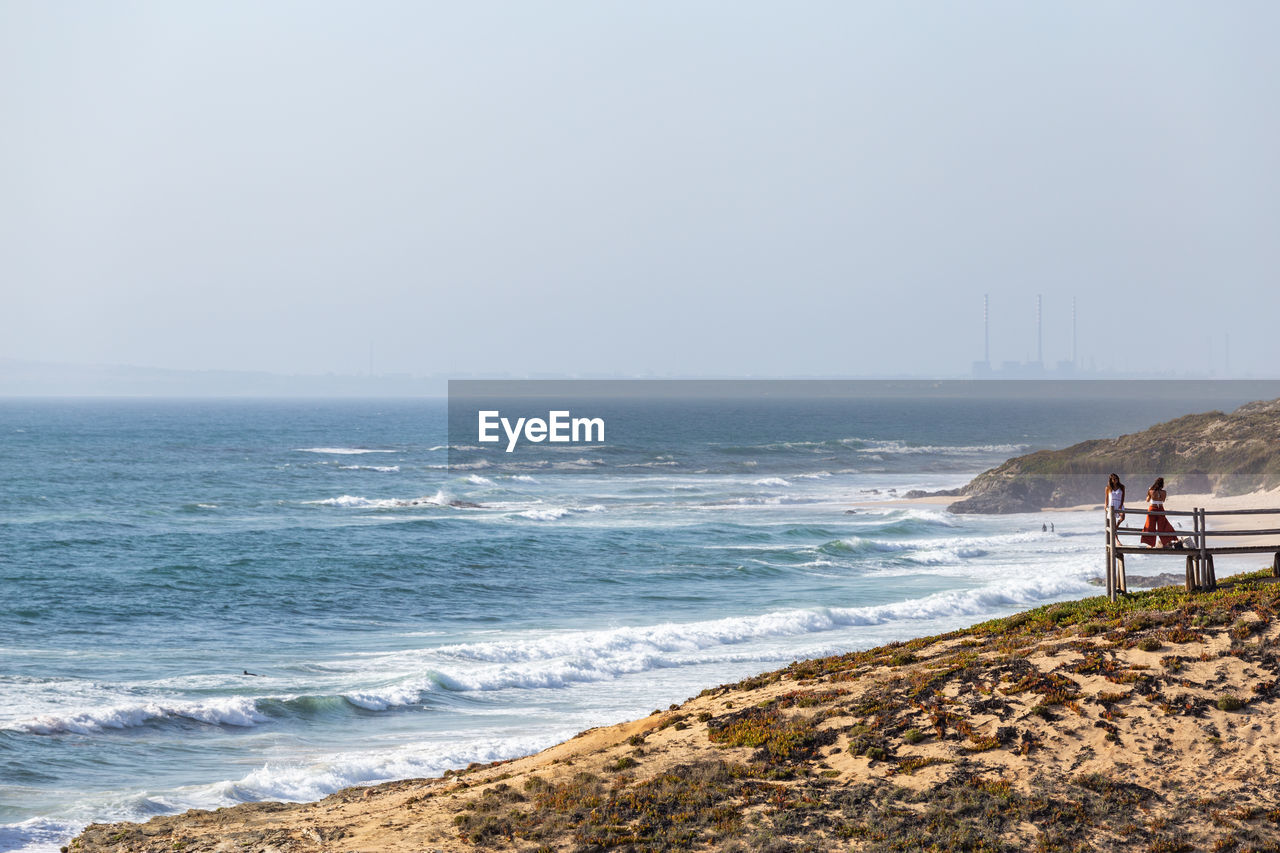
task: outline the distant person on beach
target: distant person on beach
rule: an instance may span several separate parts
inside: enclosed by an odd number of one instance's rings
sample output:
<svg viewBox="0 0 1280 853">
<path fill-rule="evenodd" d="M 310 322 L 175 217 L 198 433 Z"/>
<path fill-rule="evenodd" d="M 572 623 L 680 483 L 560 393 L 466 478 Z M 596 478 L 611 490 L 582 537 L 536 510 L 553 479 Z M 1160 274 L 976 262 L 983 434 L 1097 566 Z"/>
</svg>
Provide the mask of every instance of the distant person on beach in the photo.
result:
<svg viewBox="0 0 1280 853">
<path fill-rule="evenodd" d="M 1125 517 L 1124 507 L 1125 487 L 1116 473 L 1110 473 L 1105 493 L 1104 506 L 1115 510 L 1115 522 L 1118 527 Z M 1118 536 L 1116 542 L 1118 543 Z"/>
<path fill-rule="evenodd" d="M 1155 547 L 1157 538 L 1159 538 L 1159 547 L 1166 547 L 1172 545 L 1177 539 L 1176 532 L 1166 516 L 1148 514 L 1143 529 L 1142 544 L 1149 547 Z M 1163 512 L 1167 493 L 1164 488 L 1164 481 L 1162 477 L 1158 477 L 1147 492 L 1148 508 L 1149 512 Z"/>
</svg>

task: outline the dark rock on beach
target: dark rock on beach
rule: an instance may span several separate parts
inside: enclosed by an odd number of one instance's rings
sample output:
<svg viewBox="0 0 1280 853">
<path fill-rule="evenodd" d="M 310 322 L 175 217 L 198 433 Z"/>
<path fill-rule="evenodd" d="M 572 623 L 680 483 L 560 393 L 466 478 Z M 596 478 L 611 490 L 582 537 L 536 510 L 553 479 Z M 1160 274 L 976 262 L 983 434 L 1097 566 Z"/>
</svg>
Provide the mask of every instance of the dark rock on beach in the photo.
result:
<svg viewBox="0 0 1280 853">
<path fill-rule="evenodd" d="M 914 499 L 930 497 L 955 497 L 960 496 L 964 493 L 962 488 L 946 489 L 934 491 L 919 490 L 917 489 L 907 491 L 903 496 L 906 499 Z"/>
</svg>

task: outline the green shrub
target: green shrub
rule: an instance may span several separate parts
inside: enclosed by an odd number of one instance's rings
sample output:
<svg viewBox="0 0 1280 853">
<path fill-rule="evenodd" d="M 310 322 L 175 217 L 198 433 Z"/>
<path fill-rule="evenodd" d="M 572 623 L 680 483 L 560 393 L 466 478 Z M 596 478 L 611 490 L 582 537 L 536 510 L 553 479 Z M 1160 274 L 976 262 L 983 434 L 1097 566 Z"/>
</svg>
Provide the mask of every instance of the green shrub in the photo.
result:
<svg viewBox="0 0 1280 853">
<path fill-rule="evenodd" d="M 1231 694 L 1227 694 L 1220 697 L 1217 701 L 1216 705 L 1219 710 L 1226 711 L 1235 711 L 1243 708 L 1245 703 L 1239 698 Z"/>
</svg>

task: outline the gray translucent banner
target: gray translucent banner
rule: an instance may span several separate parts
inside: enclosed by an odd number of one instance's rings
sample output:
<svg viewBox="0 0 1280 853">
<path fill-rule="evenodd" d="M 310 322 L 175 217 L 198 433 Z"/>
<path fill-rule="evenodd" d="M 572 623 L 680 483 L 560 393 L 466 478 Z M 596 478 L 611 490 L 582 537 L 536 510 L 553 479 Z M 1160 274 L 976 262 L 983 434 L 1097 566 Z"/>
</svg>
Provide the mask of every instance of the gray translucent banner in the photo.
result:
<svg viewBox="0 0 1280 853">
<path fill-rule="evenodd" d="M 955 493 L 958 511 L 1008 512 L 1101 503 L 1108 474 L 1119 473 L 1131 501 L 1140 501 L 1158 476 L 1172 492 L 1243 491 L 1270 485 L 1267 459 L 1239 458 L 1217 471 L 1195 464 L 1200 421 L 1186 418 L 1139 442 L 1122 438 L 1192 414 L 1232 411 L 1247 402 L 1280 398 L 1280 381 L 669 381 L 469 380 L 449 382 L 449 469 L 452 476 L 579 476 L 754 477 L 760 482 L 860 473 L 890 475 L 927 464 L 934 474 L 995 469 L 978 494 Z M 1074 449 L 1070 454 L 1041 453 L 1092 441 L 1116 439 Z M 1017 456 L 1020 463 L 1000 469 L 1000 464 Z"/>
</svg>

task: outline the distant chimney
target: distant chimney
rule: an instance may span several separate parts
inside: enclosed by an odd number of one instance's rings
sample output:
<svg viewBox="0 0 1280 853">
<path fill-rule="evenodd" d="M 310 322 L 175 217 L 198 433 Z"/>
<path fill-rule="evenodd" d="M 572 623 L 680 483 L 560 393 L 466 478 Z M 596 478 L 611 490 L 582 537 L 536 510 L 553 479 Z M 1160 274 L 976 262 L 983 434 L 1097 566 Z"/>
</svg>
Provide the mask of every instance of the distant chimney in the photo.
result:
<svg viewBox="0 0 1280 853">
<path fill-rule="evenodd" d="M 1042 296 L 1037 293 L 1036 328 L 1037 326 L 1037 358 L 1036 363 L 1043 366 L 1042 335 Z"/>
<path fill-rule="evenodd" d="M 984 360 L 973 362 L 972 369 L 974 378 L 990 378 L 992 373 L 989 346 L 989 295 L 984 293 L 983 302 L 984 342 Z"/>
</svg>

